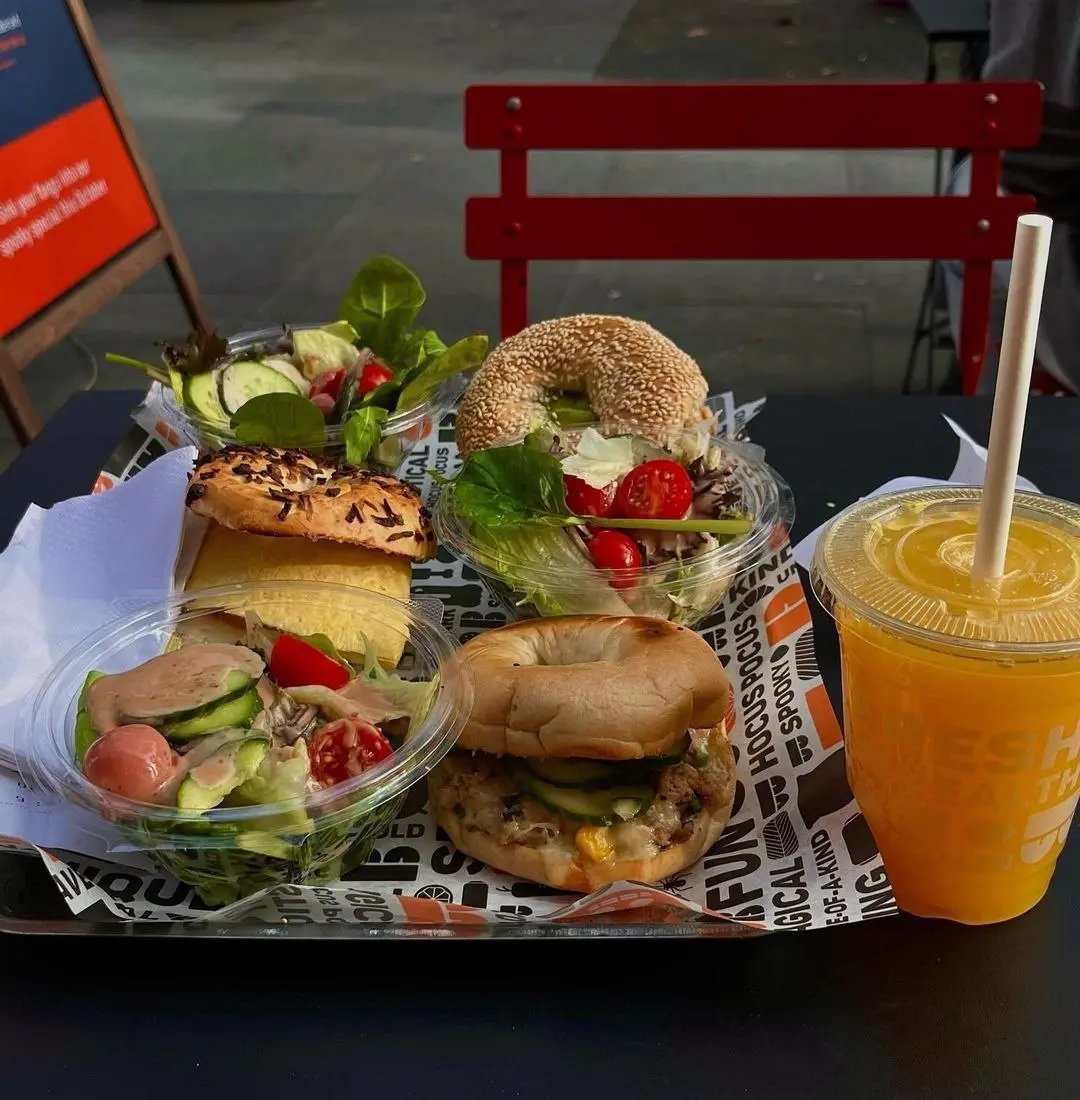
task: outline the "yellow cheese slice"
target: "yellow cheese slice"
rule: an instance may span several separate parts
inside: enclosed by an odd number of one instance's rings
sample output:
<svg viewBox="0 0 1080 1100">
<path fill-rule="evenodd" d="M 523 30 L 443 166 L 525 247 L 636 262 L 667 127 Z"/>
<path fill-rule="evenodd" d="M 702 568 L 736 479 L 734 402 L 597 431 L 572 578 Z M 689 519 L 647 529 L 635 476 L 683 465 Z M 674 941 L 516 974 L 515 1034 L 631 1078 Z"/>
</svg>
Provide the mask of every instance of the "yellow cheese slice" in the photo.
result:
<svg viewBox="0 0 1080 1100">
<path fill-rule="evenodd" d="M 314 542 L 303 538 L 274 538 L 239 532 L 212 523 L 208 531 L 186 585 L 188 591 L 241 582 L 262 583 L 281 580 L 342 584 L 404 600 L 408 598 L 411 579 L 411 563 L 404 557 L 327 541 Z M 347 608 L 335 608 L 319 602 L 307 605 L 298 600 L 277 602 L 257 600 L 249 606 L 271 628 L 297 634 L 324 633 L 340 651 L 352 655 L 363 655 L 366 640 L 375 647 L 382 664 L 394 667 L 401 658 L 408 633 L 408 621 L 404 612 L 399 616 L 382 614 L 379 620 L 362 618 Z"/>
</svg>

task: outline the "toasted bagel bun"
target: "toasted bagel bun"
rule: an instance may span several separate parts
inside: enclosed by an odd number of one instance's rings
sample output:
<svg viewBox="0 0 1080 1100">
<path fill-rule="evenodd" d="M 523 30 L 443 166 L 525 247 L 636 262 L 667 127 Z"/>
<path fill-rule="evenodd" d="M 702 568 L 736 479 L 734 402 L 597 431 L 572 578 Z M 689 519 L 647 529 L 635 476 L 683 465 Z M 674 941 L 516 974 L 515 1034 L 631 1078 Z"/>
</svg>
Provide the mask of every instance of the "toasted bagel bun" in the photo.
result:
<svg viewBox="0 0 1080 1100">
<path fill-rule="evenodd" d="M 646 323 L 622 317 L 586 314 L 554 319 L 532 325 L 496 346 L 474 377 L 464 395 L 456 419 L 456 438 L 462 457 L 529 432 L 538 420 L 547 420 L 549 403 L 558 393 L 585 393 L 598 421 L 633 424 L 643 435 L 659 429 L 662 444 L 669 429 L 693 426 L 706 417 L 707 383 L 697 363 L 665 336 Z"/>
<path fill-rule="evenodd" d="M 578 615 L 522 621 L 478 635 L 463 646 L 459 654 L 476 686 L 473 709 L 458 742 L 464 748 L 525 757 L 580 757 L 614 760 L 636 759 L 661 754 L 691 727 L 707 727 L 719 722 L 727 711 L 729 686 L 723 667 L 708 643 L 693 631 L 656 618 L 590 615 Z"/>
<path fill-rule="evenodd" d="M 394 477 L 341 466 L 304 451 L 254 446 L 231 446 L 198 460 L 189 484 L 185 501 L 191 510 L 233 530 L 266 536 L 297 537 L 349 544 L 421 561 L 433 557 L 436 549 L 430 518 L 414 488 Z"/>
<path fill-rule="evenodd" d="M 656 883 L 692 865 L 716 842 L 729 820 L 735 788 L 735 760 L 721 725 L 708 732 L 712 795 L 699 799 L 700 808 L 681 817 L 677 841 L 664 843 L 663 812 L 650 812 L 635 821 L 601 829 L 615 850 L 611 858 L 596 861 L 576 840 L 580 824 L 553 816 L 547 832 L 522 833 L 519 840 L 508 834 L 513 826 L 486 825 L 498 815 L 484 814 L 483 807 L 461 804 L 469 799 L 469 791 L 501 801 L 501 788 L 492 782 L 482 753 L 473 762 L 449 757 L 428 777 L 431 807 L 437 821 L 460 851 L 512 875 L 571 892 L 587 893 L 616 881 Z M 475 767 L 481 773 L 470 783 L 469 767 Z"/>
</svg>

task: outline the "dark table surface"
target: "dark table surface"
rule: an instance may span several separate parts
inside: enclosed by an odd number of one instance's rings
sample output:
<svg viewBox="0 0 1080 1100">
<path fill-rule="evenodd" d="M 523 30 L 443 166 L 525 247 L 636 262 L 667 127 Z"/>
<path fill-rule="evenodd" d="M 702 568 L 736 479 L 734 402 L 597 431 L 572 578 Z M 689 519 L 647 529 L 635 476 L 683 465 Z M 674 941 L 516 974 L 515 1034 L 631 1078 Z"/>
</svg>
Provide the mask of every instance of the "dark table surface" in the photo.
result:
<svg viewBox="0 0 1080 1100">
<path fill-rule="evenodd" d="M 973 929 L 900 917 L 827 931 L 777 934 L 748 941 L 401 942 L 37 938 L 0 935 L 0 1097 L 146 1096 L 161 1100 L 229 1095 L 355 1097 L 385 1091 L 398 1097 L 759 1096 L 769 1097 L 1052 1096 L 1076 1092 L 1071 1044 L 1080 1012 L 1080 843 L 1067 848 L 1048 896 L 1034 911 L 1008 924 Z M 956 454 L 956 441 L 938 414 L 946 411 L 981 441 L 988 435 L 989 404 L 976 399 L 773 398 L 753 428 L 753 435 L 792 484 L 798 504 L 797 537 L 861 494 L 900 473 L 947 477 Z M 27 503 L 47 504 L 87 488 L 126 425 L 133 394 L 92 393 L 75 397 L 0 480 L 0 542 L 5 543 Z M 1075 498 L 1080 487 L 1080 402 L 1042 398 L 1031 409 L 1022 471 L 1049 493 Z M 817 620 L 819 651 L 830 688 L 837 680 L 835 645 L 827 620 Z"/>
<path fill-rule="evenodd" d="M 910 5 L 923 28 L 926 37 L 932 42 L 944 42 L 949 41 L 968 42 L 989 37 L 989 0 L 910 0 Z"/>
</svg>

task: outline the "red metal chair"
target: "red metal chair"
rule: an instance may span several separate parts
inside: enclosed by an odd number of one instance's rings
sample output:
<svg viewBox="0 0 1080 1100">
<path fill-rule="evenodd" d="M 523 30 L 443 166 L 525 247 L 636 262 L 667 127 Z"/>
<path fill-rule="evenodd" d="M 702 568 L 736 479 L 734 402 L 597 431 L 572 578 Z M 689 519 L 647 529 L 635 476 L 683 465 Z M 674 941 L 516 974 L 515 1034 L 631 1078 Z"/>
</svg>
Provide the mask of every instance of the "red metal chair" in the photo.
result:
<svg viewBox="0 0 1080 1100">
<path fill-rule="evenodd" d="M 1042 89 L 1037 83 L 919 84 L 735 85 L 477 85 L 465 91 L 466 146 L 500 152 L 500 195 L 469 198 L 466 207 L 466 252 L 471 259 L 500 261 L 501 334 L 504 339 L 528 324 L 528 264 L 540 260 L 782 259 L 791 260 L 963 259 L 963 304 L 959 354 L 964 393 L 974 392 L 986 349 L 993 260 L 1011 257 L 1016 217 L 1035 208 L 1031 197 L 998 195 L 1002 149 L 1035 145 L 1040 132 Z M 875 148 L 967 148 L 973 153 L 970 196 L 533 196 L 528 193 L 528 153 L 534 150 L 870 149 Z"/>
</svg>

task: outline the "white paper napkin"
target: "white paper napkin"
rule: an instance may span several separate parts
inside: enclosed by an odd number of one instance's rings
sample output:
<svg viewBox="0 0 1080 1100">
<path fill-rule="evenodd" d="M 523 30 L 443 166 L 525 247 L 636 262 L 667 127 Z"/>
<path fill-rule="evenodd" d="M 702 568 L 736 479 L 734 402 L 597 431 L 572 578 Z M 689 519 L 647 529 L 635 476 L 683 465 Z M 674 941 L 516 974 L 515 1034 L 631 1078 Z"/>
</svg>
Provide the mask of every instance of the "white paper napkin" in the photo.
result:
<svg viewBox="0 0 1080 1100">
<path fill-rule="evenodd" d="M 986 448 L 975 442 L 967 432 L 948 416 L 942 417 L 959 439 L 958 456 L 952 472 L 947 479 L 905 476 L 892 479 L 859 499 L 870 499 L 890 492 L 945 484 L 982 485 L 985 479 L 987 455 Z M 805 569 L 809 570 L 819 536 L 828 524 L 827 520 L 802 540 L 793 550 L 796 562 Z M 1036 493 L 1041 491 L 1027 478 L 1017 477 L 1017 488 Z M 837 508 L 837 512 L 848 506 L 845 502 Z"/>
<path fill-rule="evenodd" d="M 182 522 L 184 487 L 192 469 L 196 449 L 186 448 L 161 456 L 131 480 L 100 494 L 68 499 L 46 510 L 31 504 L 0 559 L 0 764 L 12 767 L 16 717 L 24 701 L 63 654 L 85 636 L 121 616 L 170 596 Z"/>
</svg>

